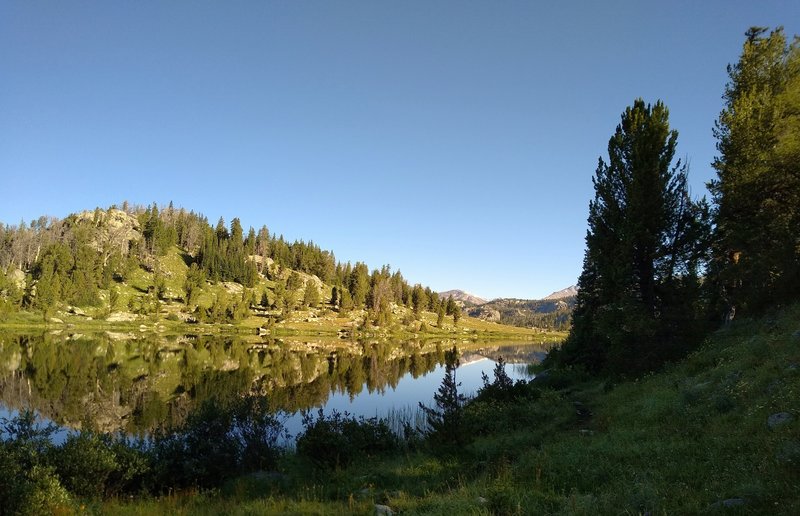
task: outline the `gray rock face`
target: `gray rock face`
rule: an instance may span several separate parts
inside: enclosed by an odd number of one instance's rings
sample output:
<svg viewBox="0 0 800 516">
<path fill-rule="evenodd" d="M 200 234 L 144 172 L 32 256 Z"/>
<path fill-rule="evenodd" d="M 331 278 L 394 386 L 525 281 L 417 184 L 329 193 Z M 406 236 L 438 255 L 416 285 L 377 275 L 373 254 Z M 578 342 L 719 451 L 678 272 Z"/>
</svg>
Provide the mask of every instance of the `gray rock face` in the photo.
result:
<svg viewBox="0 0 800 516">
<path fill-rule="evenodd" d="M 90 224 L 97 228 L 94 241 L 90 243 L 98 252 L 106 249 L 121 249 L 126 253 L 130 242 L 139 241 L 142 237 L 140 225 L 137 218 L 118 209 L 87 211 L 75 215 L 75 224 Z"/>
<path fill-rule="evenodd" d="M 389 507 L 385 505 L 376 504 L 375 507 L 375 512 L 376 516 L 391 516 L 394 514 L 390 507 Z"/>
<path fill-rule="evenodd" d="M 81 316 L 85 316 L 86 312 L 78 307 L 70 306 L 67 309 L 68 313 Z"/>
<path fill-rule="evenodd" d="M 22 270 L 18 269 L 13 269 L 8 276 L 8 279 L 14 284 L 16 288 L 21 290 L 25 288 L 25 274 Z"/>
<path fill-rule="evenodd" d="M 791 422 L 794 420 L 794 416 L 790 413 L 786 412 L 781 412 L 770 415 L 767 420 L 767 427 L 771 430 Z"/>
<path fill-rule="evenodd" d="M 474 309 L 469 312 L 470 316 L 474 317 L 491 322 L 499 322 L 501 318 L 501 314 L 498 310 L 486 307 L 480 307 L 475 309 Z"/>
<path fill-rule="evenodd" d="M 739 498 L 729 498 L 731 499 L 726 499 L 716 503 L 714 506 L 727 508 L 738 507 L 746 505 L 746 500 Z"/>
</svg>

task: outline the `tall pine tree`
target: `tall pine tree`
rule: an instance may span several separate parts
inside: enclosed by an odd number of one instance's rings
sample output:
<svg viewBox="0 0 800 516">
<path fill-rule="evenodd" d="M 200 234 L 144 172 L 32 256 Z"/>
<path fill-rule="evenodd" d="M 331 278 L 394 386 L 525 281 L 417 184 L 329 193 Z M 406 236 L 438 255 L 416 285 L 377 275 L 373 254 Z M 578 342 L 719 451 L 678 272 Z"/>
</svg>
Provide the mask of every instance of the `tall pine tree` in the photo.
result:
<svg viewBox="0 0 800 516">
<path fill-rule="evenodd" d="M 709 284 L 717 316 L 759 312 L 764 307 L 794 299 L 800 287 L 800 39 L 788 45 L 781 28 L 767 34 L 767 29 L 756 27 L 748 30 L 740 61 L 728 67 L 729 80 L 724 93 L 725 106 L 716 124 L 715 133 L 719 155 L 713 163 L 719 177 L 708 185 L 716 205 L 715 218 L 714 258 L 709 269 Z"/>
<path fill-rule="evenodd" d="M 677 131 L 669 129 L 667 108 L 660 102 L 652 106 L 639 99 L 622 114 L 621 121 L 608 144 L 608 163 L 601 158 L 593 180 L 596 195 L 590 204 L 585 256 L 571 332 L 561 351 L 560 357 L 564 362 L 619 374 L 647 370 L 684 351 L 697 331 L 698 270 L 704 258 L 707 211 L 705 204 L 692 201 L 688 192 L 686 167 L 679 163 L 672 164 L 677 142 Z"/>
</svg>

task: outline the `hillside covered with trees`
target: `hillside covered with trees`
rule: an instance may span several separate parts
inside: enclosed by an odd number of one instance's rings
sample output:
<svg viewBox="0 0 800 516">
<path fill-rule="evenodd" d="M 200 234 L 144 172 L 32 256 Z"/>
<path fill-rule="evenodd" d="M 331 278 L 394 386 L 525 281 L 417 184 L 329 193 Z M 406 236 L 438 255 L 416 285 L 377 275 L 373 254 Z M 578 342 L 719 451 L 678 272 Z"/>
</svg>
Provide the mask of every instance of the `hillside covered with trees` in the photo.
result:
<svg viewBox="0 0 800 516">
<path fill-rule="evenodd" d="M 173 206 L 131 206 L 127 204 L 77 213 L 62 219 L 43 217 L 29 223 L 0 226 L 0 312 L 5 320 L 33 321 L 32 314 L 38 314 L 41 322 L 58 324 L 65 313 L 115 323 L 158 320 L 180 323 L 242 323 L 245 319 L 270 331 L 287 320 L 302 323 L 325 321 L 349 327 L 347 331 L 451 331 L 457 329 L 462 318 L 461 307 L 450 299 L 442 299 L 428 287 L 411 283 L 387 265 L 373 270 L 364 263 L 339 263 L 332 252 L 321 248 L 312 241 L 288 242 L 265 227 L 244 229 L 236 217 L 228 225 L 221 217 L 213 226 L 205 216 Z M 477 322 L 467 325 L 472 330 L 503 331 L 500 326 L 490 328 Z"/>
<path fill-rule="evenodd" d="M 519 327 L 548 329 L 560 331 L 569 330 L 572 310 L 575 302 L 575 295 L 562 298 L 534 300 L 505 298 L 495 299 L 484 304 L 468 308 L 467 312 L 470 316 L 486 320 Z"/>
</svg>

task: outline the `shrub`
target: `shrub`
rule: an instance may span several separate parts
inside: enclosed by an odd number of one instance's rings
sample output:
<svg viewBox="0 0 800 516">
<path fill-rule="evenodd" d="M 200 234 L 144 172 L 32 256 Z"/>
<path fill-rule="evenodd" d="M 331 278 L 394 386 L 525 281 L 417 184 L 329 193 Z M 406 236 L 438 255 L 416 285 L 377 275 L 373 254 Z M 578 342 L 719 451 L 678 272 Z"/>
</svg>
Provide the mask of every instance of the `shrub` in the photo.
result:
<svg viewBox="0 0 800 516">
<path fill-rule="evenodd" d="M 30 411 L 24 411 L 12 419 L 0 418 L 0 496 L 0 512 L 14 514 L 42 514 L 51 513 L 60 508 L 68 508 L 70 504 L 69 495 L 61 485 L 52 468 L 48 464 L 48 459 L 53 449 L 50 438 L 57 428 L 51 424 L 38 424 L 36 415 Z"/>
<path fill-rule="evenodd" d="M 70 507 L 72 504 L 70 496 L 66 489 L 62 486 L 51 468 L 43 466 L 36 466 L 26 474 L 24 496 L 17 513 L 34 515 L 47 514 L 55 514 L 59 512 L 71 513 Z"/>
<path fill-rule="evenodd" d="M 62 445 L 53 449 L 53 463 L 64 487 L 74 494 L 83 497 L 98 498 L 104 495 L 107 478 L 118 468 L 115 454 L 110 448 L 108 443 L 92 432 L 82 432 L 75 434 L 70 434 Z"/>
<path fill-rule="evenodd" d="M 285 434 L 281 420 L 269 413 L 266 399 L 257 397 L 248 397 L 226 405 L 214 399 L 207 400 L 177 428 L 159 432 L 154 439 L 154 461 L 161 486 L 190 487 L 214 487 L 238 474 L 275 465 L 279 454 L 278 439 Z"/>
<path fill-rule="evenodd" d="M 304 432 L 297 439 L 297 454 L 307 458 L 322 468 L 333 468 L 347 466 L 356 459 L 384 454 L 398 449 L 401 441 L 391 430 L 385 420 L 374 418 L 366 419 L 362 417 L 356 418 L 345 412 L 344 414 L 334 410 L 330 416 L 325 416 L 321 408 L 315 418 L 307 412 L 303 417 Z"/>
<path fill-rule="evenodd" d="M 106 493 L 113 496 L 122 493 L 142 493 L 147 491 L 152 484 L 153 458 L 152 450 L 144 440 L 133 441 L 121 435 L 117 437 L 106 437 L 110 451 L 114 454 L 117 465 L 116 469 L 109 474 L 106 483 Z"/>
<path fill-rule="evenodd" d="M 234 420 L 234 435 L 238 439 L 241 450 L 241 462 L 240 466 L 243 471 L 254 471 L 274 468 L 277 464 L 281 451 L 280 441 L 289 437 L 280 415 L 273 414 L 270 410 L 267 399 L 260 396 L 247 396 L 238 402 L 233 408 Z"/>
<path fill-rule="evenodd" d="M 482 375 L 483 386 L 479 389 L 476 399 L 482 401 L 491 400 L 507 402 L 530 396 L 533 391 L 528 388 L 528 383 L 524 380 L 513 381 L 508 375 L 505 370 L 506 363 L 501 356 L 495 366 L 493 372 L 493 379 L 490 384 L 488 376 L 484 373 Z"/>
<path fill-rule="evenodd" d="M 239 450 L 235 438 L 231 435 L 232 415 L 223 409 L 221 405 L 213 400 L 201 404 L 199 408 L 190 414 L 182 425 L 170 431 L 160 432 L 156 435 L 154 442 L 155 462 L 160 485 L 182 487 L 192 486 L 203 487 L 214 487 L 235 473 Z"/>
</svg>

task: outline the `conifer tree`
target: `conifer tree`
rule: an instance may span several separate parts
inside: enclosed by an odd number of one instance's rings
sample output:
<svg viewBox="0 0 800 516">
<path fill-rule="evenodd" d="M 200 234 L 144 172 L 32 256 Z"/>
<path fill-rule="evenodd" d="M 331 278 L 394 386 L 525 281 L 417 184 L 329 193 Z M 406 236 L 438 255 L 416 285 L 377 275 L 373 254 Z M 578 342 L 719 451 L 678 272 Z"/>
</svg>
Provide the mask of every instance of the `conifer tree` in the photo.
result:
<svg viewBox="0 0 800 516">
<path fill-rule="evenodd" d="M 765 28 L 755 27 L 749 29 L 739 62 L 728 66 L 729 81 L 724 96 L 725 104 L 714 129 L 719 153 L 713 164 L 718 176 L 709 185 L 717 209 L 715 213 L 714 258 L 709 267 L 709 283 L 717 316 L 757 312 L 770 305 L 795 299 L 800 286 L 800 141 L 800 38 L 788 45 L 782 28 L 767 33 Z"/>
<path fill-rule="evenodd" d="M 458 325 L 462 315 L 460 305 L 456 304 L 455 303 L 452 314 L 453 316 L 454 325 Z"/>
<path fill-rule="evenodd" d="M 305 285 L 305 288 L 303 300 L 303 304 L 309 307 L 314 308 L 319 304 L 319 292 L 315 284 L 312 280 L 308 280 Z"/>
<path fill-rule="evenodd" d="M 456 372 L 459 365 L 459 353 L 455 347 L 445 353 L 445 375 L 439 388 L 434 395 L 435 407 L 428 407 L 420 403 L 419 405 L 425 414 L 429 429 L 429 437 L 438 444 L 440 448 L 449 450 L 453 448 L 459 448 L 466 444 L 467 433 L 463 423 L 463 408 L 467 401 L 466 397 L 457 390 L 461 384 L 457 381 Z"/>
<path fill-rule="evenodd" d="M 218 221 L 217 225 L 215 229 L 215 234 L 218 241 L 228 240 L 229 234 L 227 229 L 223 217 L 220 217 Z"/>
<path fill-rule="evenodd" d="M 707 233 L 705 204 L 691 201 L 688 191 L 686 166 L 672 163 L 677 141 L 677 132 L 669 128 L 667 108 L 660 102 L 652 106 L 639 99 L 622 114 L 621 121 L 608 144 L 608 163 L 601 158 L 593 180 L 596 197 L 590 202 L 585 256 L 571 332 L 561 351 L 561 357 L 564 362 L 621 374 L 650 369 L 684 351 L 697 333 L 698 269 L 704 258 Z"/>
<path fill-rule="evenodd" d="M 198 267 L 196 263 L 192 263 L 187 272 L 184 284 L 184 289 L 185 295 L 184 299 L 187 306 L 193 305 L 200 291 L 206 280 L 204 271 Z"/>
<path fill-rule="evenodd" d="M 457 305 L 454 300 L 452 295 L 449 295 L 446 304 L 446 315 L 453 315 L 454 312 Z"/>
<path fill-rule="evenodd" d="M 355 307 L 363 307 L 366 303 L 366 302 L 370 287 L 369 272 L 365 263 L 358 262 L 354 267 L 349 277 L 348 286 Z"/>
<path fill-rule="evenodd" d="M 330 303 L 333 308 L 336 309 L 339 301 L 339 289 L 336 285 L 332 289 Z"/>
<path fill-rule="evenodd" d="M 245 240 L 245 253 L 248 257 L 256 254 L 256 234 L 254 228 L 250 227 L 249 229 L 247 238 Z"/>
<path fill-rule="evenodd" d="M 344 315 L 350 312 L 354 308 L 354 304 L 350 293 L 348 289 L 342 289 L 340 297 L 339 309 L 340 315 Z"/>
<path fill-rule="evenodd" d="M 412 294 L 412 298 L 413 310 L 415 314 L 419 315 L 424 311 L 427 306 L 427 297 L 424 290 L 421 285 L 417 284 L 413 287 Z"/>
</svg>

